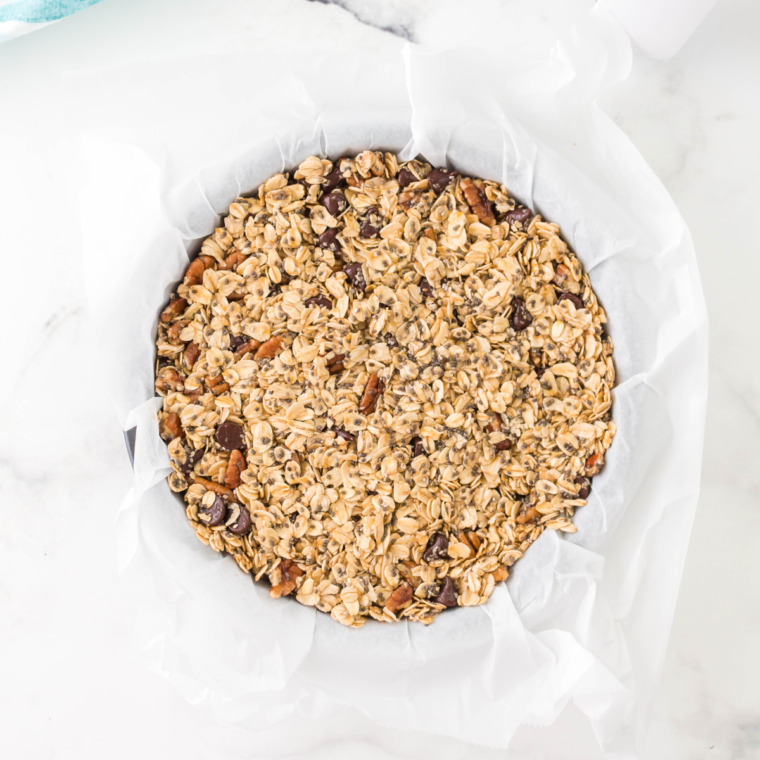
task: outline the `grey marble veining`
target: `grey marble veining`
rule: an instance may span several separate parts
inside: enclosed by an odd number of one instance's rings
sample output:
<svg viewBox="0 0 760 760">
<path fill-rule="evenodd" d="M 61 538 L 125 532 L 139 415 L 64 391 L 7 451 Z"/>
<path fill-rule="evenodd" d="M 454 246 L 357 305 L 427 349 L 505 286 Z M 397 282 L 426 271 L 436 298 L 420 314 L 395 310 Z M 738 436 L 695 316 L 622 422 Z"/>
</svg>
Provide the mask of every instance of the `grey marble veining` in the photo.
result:
<svg viewBox="0 0 760 760">
<path fill-rule="evenodd" d="M 240 43 L 273 56 L 282 50 L 276 29 L 291 28 L 293 39 L 349 50 L 354 43 L 384 49 L 421 38 L 434 1 L 318 0 L 108 0 L 72 18 L 0 47 L 0 218 L 6 325 L 0 388 L 0 643 L 0 757 L 40 759 L 51 757 L 110 758 L 331 758 L 389 759 L 532 758 L 536 728 L 520 730 L 509 753 L 414 733 L 387 730 L 352 710 L 252 735 L 202 722 L 168 684 L 132 664 L 130 651 L 133 608 L 118 589 L 113 536 L 119 501 L 131 483 L 129 463 L 88 336 L 87 307 L 78 256 L 79 220 L 65 189 L 67 173 L 77 169 L 69 146 L 61 145 L 56 128 L 60 70 L 191 51 L 203 39 L 225 49 L 227 31 L 234 24 Z M 760 6 L 748 0 L 720 3 L 684 49 L 671 61 L 658 62 L 636 55 L 630 78 L 605 97 L 602 106 L 626 132 L 670 191 L 689 225 L 695 241 L 711 321 L 710 392 L 702 489 L 666 661 L 642 760 L 756 760 L 760 755 L 760 572 L 760 372 L 756 309 L 760 264 L 753 224 L 760 202 L 760 47 Z M 577 754 L 573 708 L 567 709 L 554 728 L 566 740 L 564 751 L 545 760 L 593 760 Z"/>
</svg>

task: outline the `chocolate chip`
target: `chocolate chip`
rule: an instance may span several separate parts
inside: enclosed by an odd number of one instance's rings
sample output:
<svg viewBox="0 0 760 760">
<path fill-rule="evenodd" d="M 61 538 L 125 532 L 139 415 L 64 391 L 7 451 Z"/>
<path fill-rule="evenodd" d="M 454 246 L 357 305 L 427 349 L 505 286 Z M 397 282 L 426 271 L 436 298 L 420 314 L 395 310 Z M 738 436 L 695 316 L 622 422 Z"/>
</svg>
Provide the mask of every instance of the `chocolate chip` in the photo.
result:
<svg viewBox="0 0 760 760">
<path fill-rule="evenodd" d="M 406 169 L 402 169 L 399 173 L 397 180 L 400 188 L 403 189 L 407 187 L 410 184 L 417 182 L 418 180 L 412 172 Z"/>
<path fill-rule="evenodd" d="M 565 300 L 571 301 L 577 309 L 584 309 L 585 307 L 580 297 L 571 293 L 567 292 L 563 292 L 558 298 L 558 302 Z"/>
<path fill-rule="evenodd" d="M 445 170 L 434 168 L 428 173 L 427 178 L 430 186 L 435 192 L 439 194 L 443 192 L 452 180 L 457 174 L 456 170 L 449 172 Z"/>
<path fill-rule="evenodd" d="M 230 350 L 234 352 L 242 345 L 249 340 L 247 336 L 242 336 L 230 335 L 229 341 L 230 345 Z"/>
<path fill-rule="evenodd" d="M 336 438 L 342 438 L 343 440 L 350 441 L 354 440 L 355 436 L 348 432 L 338 428 L 334 428 L 334 431 Z"/>
<path fill-rule="evenodd" d="M 301 215 L 305 217 L 306 218 L 310 218 L 311 214 L 311 207 L 304 205 L 301 210 Z"/>
<path fill-rule="evenodd" d="M 512 441 L 509 439 L 505 439 L 500 441 L 495 444 L 495 449 L 498 451 L 504 451 L 509 449 L 512 445 Z"/>
<path fill-rule="evenodd" d="M 423 277 L 419 283 L 419 287 L 424 296 L 429 298 L 433 296 L 434 292 L 433 288 L 427 279 Z"/>
<path fill-rule="evenodd" d="M 342 175 L 339 169 L 335 168 L 331 173 L 325 176 L 326 181 L 321 187 L 324 193 L 329 193 L 346 183 Z"/>
<path fill-rule="evenodd" d="M 331 309 L 333 305 L 330 299 L 323 295 L 318 295 L 320 296 L 315 296 L 308 299 L 304 302 L 304 306 L 318 306 L 327 308 Z"/>
<path fill-rule="evenodd" d="M 373 225 L 366 222 L 362 226 L 360 230 L 360 235 L 362 238 L 369 239 L 376 237 L 379 233 L 378 229 Z"/>
<path fill-rule="evenodd" d="M 414 436 L 410 441 L 410 446 L 413 452 L 413 457 L 419 456 L 425 453 L 424 451 L 424 447 L 421 440 L 419 436 Z"/>
<path fill-rule="evenodd" d="M 338 232 L 337 228 L 328 228 L 318 237 L 317 242 L 318 246 L 322 248 L 328 249 L 334 252 L 340 250 L 340 245 L 337 240 Z"/>
<path fill-rule="evenodd" d="M 524 224 L 527 221 L 532 218 L 533 214 L 530 208 L 520 206 L 506 213 L 503 220 L 511 224 L 516 223 Z"/>
<path fill-rule="evenodd" d="M 245 446 L 245 440 L 243 428 L 233 422 L 225 421 L 217 428 L 216 435 L 216 439 L 221 447 L 229 451 L 236 450 L 242 450 Z"/>
<path fill-rule="evenodd" d="M 510 319 L 510 323 L 513 329 L 518 332 L 525 330 L 532 323 L 533 319 L 527 308 L 523 299 L 515 296 L 512 303 L 512 313 Z"/>
<path fill-rule="evenodd" d="M 431 537 L 423 554 L 423 560 L 428 563 L 438 560 L 448 558 L 447 554 L 449 543 L 448 539 L 444 533 L 436 532 Z"/>
<path fill-rule="evenodd" d="M 246 508 L 241 505 L 236 505 L 240 511 L 235 522 L 227 526 L 227 529 L 232 533 L 236 535 L 245 535 L 250 531 L 252 522 L 249 514 Z"/>
<path fill-rule="evenodd" d="M 180 468 L 183 474 L 188 474 L 192 471 L 195 464 L 202 459 L 205 452 L 205 449 L 198 449 L 187 455 L 185 463 Z"/>
<path fill-rule="evenodd" d="M 200 507 L 197 512 L 199 521 L 210 527 L 216 527 L 224 522 L 226 514 L 226 507 L 220 496 L 216 495 L 214 500 L 210 507 Z"/>
<path fill-rule="evenodd" d="M 350 283 L 358 290 L 362 293 L 366 288 L 367 284 L 363 273 L 361 264 L 357 262 L 353 262 L 346 265 L 343 270 L 345 273 Z"/>
<path fill-rule="evenodd" d="M 591 480 L 587 478 L 580 476 L 576 476 L 573 482 L 581 486 L 578 493 L 578 499 L 587 499 L 591 489 Z"/>
<path fill-rule="evenodd" d="M 433 598 L 433 602 L 449 607 L 453 607 L 458 606 L 456 588 L 453 580 L 450 576 L 446 576 L 441 583 L 441 588 L 437 596 Z"/>
<path fill-rule="evenodd" d="M 322 204 L 332 216 L 337 216 L 343 212 L 347 207 L 348 203 L 344 195 L 339 192 L 332 192 L 324 196 L 321 200 Z"/>
</svg>

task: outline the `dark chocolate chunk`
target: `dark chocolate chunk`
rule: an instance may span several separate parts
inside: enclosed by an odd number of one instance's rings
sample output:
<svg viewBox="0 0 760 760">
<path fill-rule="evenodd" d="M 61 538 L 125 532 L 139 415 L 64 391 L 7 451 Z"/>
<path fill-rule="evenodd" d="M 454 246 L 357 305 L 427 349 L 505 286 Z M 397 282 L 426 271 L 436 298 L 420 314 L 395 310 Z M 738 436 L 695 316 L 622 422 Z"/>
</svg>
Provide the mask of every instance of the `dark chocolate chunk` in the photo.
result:
<svg viewBox="0 0 760 760">
<path fill-rule="evenodd" d="M 427 176 L 430 188 L 439 194 L 443 192 L 452 180 L 457 175 L 457 171 L 448 171 L 441 169 L 433 168 Z"/>
<path fill-rule="evenodd" d="M 332 192 L 322 197 L 321 202 L 322 204 L 331 215 L 336 217 L 342 213 L 347 208 L 348 204 L 344 195 L 339 192 Z"/>
<path fill-rule="evenodd" d="M 591 489 L 591 479 L 580 476 L 576 476 L 573 482 L 581 486 L 578 493 L 578 499 L 587 499 Z"/>
<path fill-rule="evenodd" d="M 245 440 L 243 428 L 233 422 L 227 421 L 218 426 L 216 433 L 216 439 L 220 446 L 228 451 L 237 450 L 242 450 L 245 446 Z"/>
<path fill-rule="evenodd" d="M 558 298 L 558 302 L 565 300 L 571 301 L 574 305 L 576 309 L 584 309 L 585 307 L 580 297 L 571 293 L 567 292 L 563 292 Z"/>
<path fill-rule="evenodd" d="M 195 464 L 201 460 L 205 452 L 205 449 L 197 449 L 187 455 L 185 463 L 181 467 L 182 474 L 188 474 L 192 471 Z"/>
<path fill-rule="evenodd" d="M 330 193 L 335 189 L 345 184 L 345 180 L 338 168 L 334 168 L 332 172 L 324 177 L 326 181 L 321 187 L 324 193 Z"/>
<path fill-rule="evenodd" d="M 249 514 L 246 508 L 242 505 L 233 505 L 239 509 L 239 513 L 237 519 L 231 524 L 226 527 L 232 533 L 236 535 L 245 535 L 250 531 L 252 522 Z"/>
<path fill-rule="evenodd" d="M 361 264 L 357 262 L 353 262 L 346 265 L 343 270 L 345 273 L 350 283 L 358 290 L 362 293 L 366 288 L 367 284 L 363 273 Z"/>
<path fill-rule="evenodd" d="M 434 291 L 432 286 L 427 279 L 423 277 L 419 283 L 419 287 L 421 291 L 426 298 L 432 297 L 434 295 Z"/>
<path fill-rule="evenodd" d="M 495 449 L 498 451 L 504 451 L 509 449 L 512 445 L 512 441 L 509 439 L 505 439 L 495 444 Z"/>
<path fill-rule="evenodd" d="M 503 220 L 511 224 L 516 223 L 524 224 L 524 223 L 532 218 L 533 214 L 530 208 L 520 206 L 506 213 Z"/>
<path fill-rule="evenodd" d="M 220 496 L 216 495 L 214 500 L 210 507 L 200 507 L 197 512 L 198 518 L 201 522 L 209 527 L 216 527 L 224 522 L 226 515 L 226 507 Z"/>
<path fill-rule="evenodd" d="M 448 539 L 444 533 L 436 532 L 431 537 L 423 554 L 423 560 L 428 563 L 433 561 L 448 558 L 447 554 L 449 543 Z"/>
<path fill-rule="evenodd" d="M 240 335 L 238 336 L 234 335 L 230 335 L 229 340 L 230 346 L 230 350 L 234 352 L 242 345 L 250 339 L 246 336 Z"/>
<path fill-rule="evenodd" d="M 510 319 L 510 323 L 513 329 L 518 332 L 525 330 L 532 323 L 533 319 L 522 298 L 514 297 L 512 304 L 512 313 Z"/>
<path fill-rule="evenodd" d="M 412 456 L 415 457 L 419 456 L 425 453 L 424 451 L 424 447 L 421 440 L 419 436 L 414 436 L 410 441 L 410 446 L 412 450 Z"/>
<path fill-rule="evenodd" d="M 379 233 L 378 229 L 373 225 L 367 222 L 365 222 L 360 229 L 360 235 L 362 238 L 369 239 L 376 237 Z"/>
<path fill-rule="evenodd" d="M 323 295 L 319 295 L 310 298 L 303 302 L 305 306 L 317 306 L 326 308 L 331 309 L 333 305 L 330 299 Z"/>
<path fill-rule="evenodd" d="M 418 181 L 417 177 L 410 171 L 406 169 L 402 169 L 399 173 L 397 180 L 400 188 L 403 189 L 409 185 Z"/>
<path fill-rule="evenodd" d="M 334 432 L 336 437 L 350 442 L 350 441 L 354 440 L 355 436 L 348 432 L 338 428 L 334 428 Z"/>
<path fill-rule="evenodd" d="M 318 237 L 317 242 L 318 246 L 322 248 L 328 249 L 334 252 L 338 251 L 340 249 L 340 245 L 337 239 L 338 231 L 336 228 L 328 228 Z"/>
<path fill-rule="evenodd" d="M 443 579 L 441 584 L 441 588 L 437 596 L 433 598 L 433 602 L 449 607 L 453 607 L 458 606 L 456 586 L 452 578 L 448 576 Z"/>
</svg>

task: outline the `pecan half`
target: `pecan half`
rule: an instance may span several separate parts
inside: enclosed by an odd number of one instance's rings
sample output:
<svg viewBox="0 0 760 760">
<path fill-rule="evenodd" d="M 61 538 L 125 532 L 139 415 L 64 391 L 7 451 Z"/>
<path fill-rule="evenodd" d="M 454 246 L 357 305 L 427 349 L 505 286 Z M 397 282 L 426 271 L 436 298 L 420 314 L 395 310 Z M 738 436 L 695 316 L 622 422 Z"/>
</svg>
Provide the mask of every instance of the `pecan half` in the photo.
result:
<svg viewBox="0 0 760 760">
<path fill-rule="evenodd" d="M 396 588 L 389 597 L 386 603 L 386 609 L 395 614 L 399 610 L 408 604 L 413 599 L 413 588 L 411 584 L 406 582 Z"/>
<path fill-rule="evenodd" d="M 477 216 L 480 222 L 490 227 L 494 226 L 496 222 L 491 205 L 486 196 L 484 191 L 474 183 L 472 179 L 468 178 L 463 178 L 460 184 L 465 199 L 472 210 Z"/>
<path fill-rule="evenodd" d="M 375 410 L 377 402 L 384 390 L 385 384 L 375 372 L 370 376 L 359 404 L 359 411 L 364 414 L 372 414 Z"/>
<path fill-rule="evenodd" d="M 238 449 L 231 452 L 225 476 L 225 485 L 230 489 L 235 489 L 240 485 L 241 479 L 241 474 L 246 468 L 246 460 Z"/>
<path fill-rule="evenodd" d="M 181 425 L 179 416 L 175 413 L 169 413 L 160 421 L 160 435 L 165 440 L 172 440 L 178 437 L 184 438 L 185 433 Z"/>
<path fill-rule="evenodd" d="M 269 359 L 274 358 L 277 354 L 281 352 L 284 346 L 284 339 L 279 335 L 273 337 L 261 344 L 255 354 L 254 359 L 258 361 L 265 359 Z"/>
<path fill-rule="evenodd" d="M 289 595 L 296 587 L 298 578 L 304 574 L 300 567 L 290 560 L 284 558 L 280 563 L 277 569 L 281 572 L 281 581 L 270 589 L 270 596 L 273 598 L 279 598 L 284 595 Z"/>
<path fill-rule="evenodd" d="M 182 298 L 173 299 L 162 312 L 160 316 L 160 320 L 165 323 L 172 321 L 175 317 L 184 312 L 187 306 L 186 300 Z"/>
<path fill-rule="evenodd" d="M 230 488 L 207 479 L 196 475 L 194 478 L 194 482 L 203 486 L 207 490 L 214 492 L 220 496 L 224 496 L 232 500 L 233 494 Z"/>
</svg>

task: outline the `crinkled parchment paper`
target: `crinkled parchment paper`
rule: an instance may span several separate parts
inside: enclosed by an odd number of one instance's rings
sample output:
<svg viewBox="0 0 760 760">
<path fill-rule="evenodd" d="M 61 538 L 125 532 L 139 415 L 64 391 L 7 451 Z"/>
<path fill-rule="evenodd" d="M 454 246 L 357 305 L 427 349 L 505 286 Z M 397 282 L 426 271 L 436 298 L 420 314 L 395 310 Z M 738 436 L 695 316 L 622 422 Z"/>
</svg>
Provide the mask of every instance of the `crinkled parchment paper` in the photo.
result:
<svg viewBox="0 0 760 760">
<path fill-rule="evenodd" d="M 553 24 L 530 15 L 499 20 L 511 34 L 480 37 L 477 49 L 468 46 L 478 25 L 475 10 L 451 46 L 451 23 L 432 30 L 436 46 L 396 46 L 394 54 L 357 51 L 336 83 L 329 55 L 280 56 L 265 78 L 251 75 L 265 63 L 247 54 L 200 56 L 72 75 L 68 83 L 89 177 L 80 194 L 86 277 L 97 341 L 99 377 L 107 379 L 124 429 L 138 426 L 134 485 L 117 519 L 119 558 L 125 584 L 138 598 L 140 656 L 192 702 L 210 708 L 220 719 L 259 727 L 349 704 L 388 726 L 439 733 L 504 748 L 520 724 L 549 725 L 570 700 L 587 716 L 606 757 L 635 758 L 661 667 L 698 491 L 706 395 L 706 314 L 690 235 L 670 198 L 628 140 L 594 104 L 597 93 L 627 75 L 629 48 L 624 35 L 602 12 L 588 10 Z M 586 507 L 577 511 L 575 536 L 544 532 L 485 606 L 448 611 L 431 625 L 369 623 L 360 630 L 345 629 L 327 616 L 289 600 L 270 600 L 267 590 L 197 540 L 176 497 L 167 488 L 168 455 L 157 433 L 153 387 L 154 337 L 158 312 L 204 238 L 236 195 L 252 193 L 260 182 L 314 154 L 336 157 L 369 148 L 390 150 L 505 183 L 516 198 L 561 225 L 608 313 L 619 379 L 612 410 L 619 430 Z"/>
</svg>

